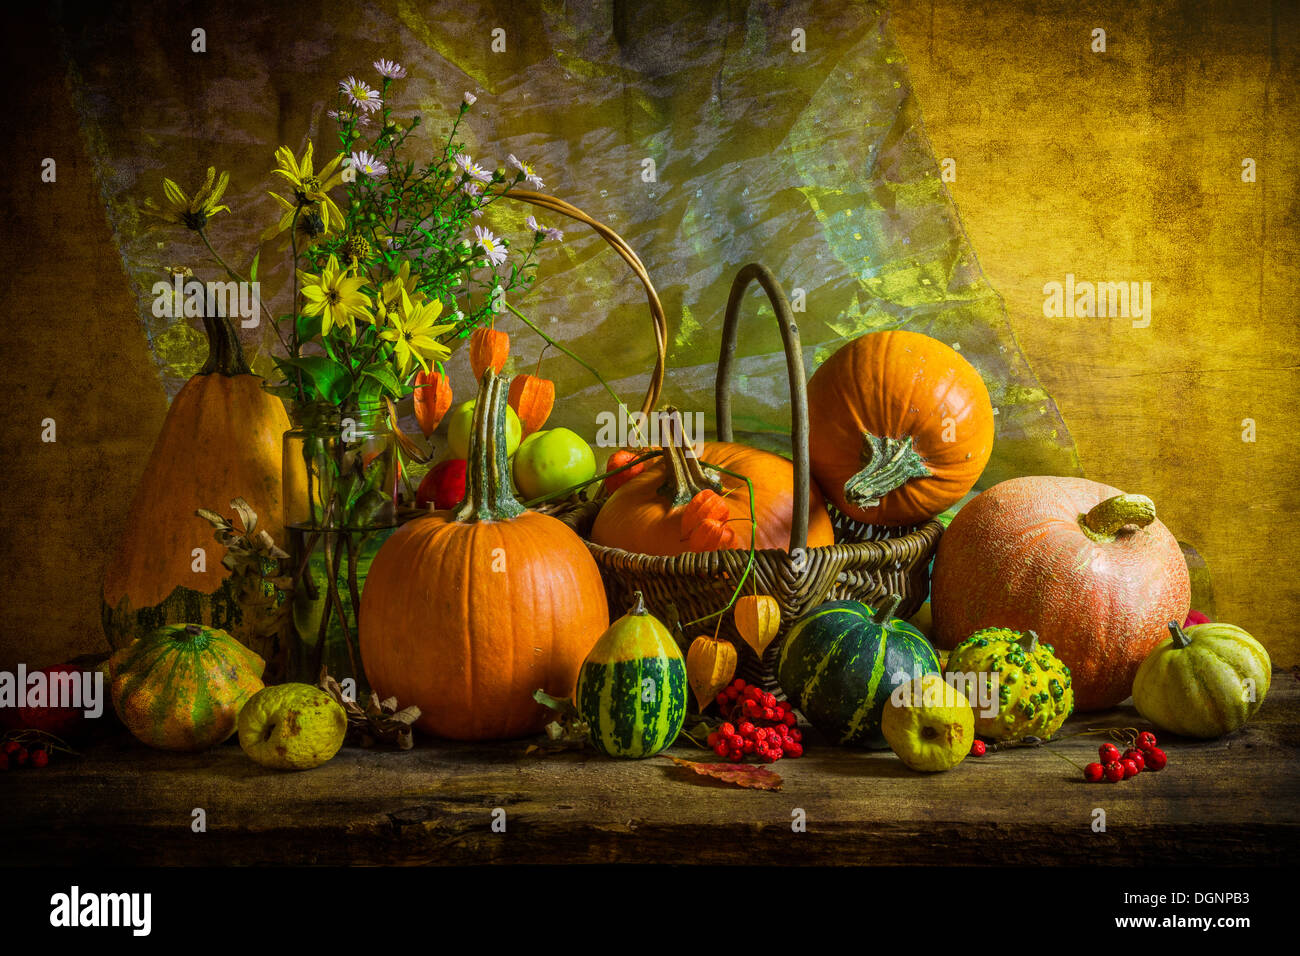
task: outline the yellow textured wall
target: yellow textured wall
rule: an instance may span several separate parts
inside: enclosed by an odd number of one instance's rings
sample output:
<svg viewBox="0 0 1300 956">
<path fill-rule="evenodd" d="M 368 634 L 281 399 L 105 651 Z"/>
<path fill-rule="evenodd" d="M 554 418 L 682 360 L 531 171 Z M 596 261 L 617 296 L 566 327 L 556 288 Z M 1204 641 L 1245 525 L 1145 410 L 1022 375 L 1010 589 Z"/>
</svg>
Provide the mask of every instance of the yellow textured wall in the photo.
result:
<svg viewBox="0 0 1300 956">
<path fill-rule="evenodd" d="M 1021 347 L 1067 421 L 1087 476 L 1154 499 L 1163 522 L 1202 553 L 1213 572 L 1218 616 L 1251 630 L 1283 666 L 1300 662 L 1300 579 L 1297 575 L 1297 400 L 1300 396 L 1297 286 L 1297 43 L 1300 8 L 1291 3 L 1054 3 L 937 1 L 892 4 L 890 20 L 908 67 L 935 155 L 956 160 L 956 179 L 949 187 L 983 270 L 1002 295 Z M 1112 318 L 1044 318 L 1043 284 L 1069 274 L 1092 281 L 1150 281 L 1154 308 L 1149 328 Z M 1257 182 L 1242 182 L 1242 159 L 1256 160 Z M 1092 53 L 1092 30 L 1105 29 L 1106 51 Z M 1244 419 L 1255 421 L 1256 441 L 1242 442 Z"/>
</svg>

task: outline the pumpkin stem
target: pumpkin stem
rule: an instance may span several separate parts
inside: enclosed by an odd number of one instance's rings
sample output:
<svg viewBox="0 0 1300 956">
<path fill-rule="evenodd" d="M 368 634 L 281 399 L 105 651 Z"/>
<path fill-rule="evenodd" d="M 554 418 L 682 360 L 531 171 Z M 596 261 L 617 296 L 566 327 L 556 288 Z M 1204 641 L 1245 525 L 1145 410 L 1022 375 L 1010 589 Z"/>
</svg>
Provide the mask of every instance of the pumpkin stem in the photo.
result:
<svg viewBox="0 0 1300 956">
<path fill-rule="evenodd" d="M 1124 528 L 1129 526 L 1144 527 L 1152 523 L 1156 517 L 1155 507 L 1150 498 L 1142 495 L 1120 494 L 1104 500 L 1096 505 L 1085 515 L 1080 515 L 1079 522 L 1085 534 L 1094 541 L 1108 542 L 1115 540 Z"/>
<path fill-rule="evenodd" d="M 670 406 L 665 413 L 666 423 L 662 418 L 660 425 L 660 443 L 671 473 L 669 480 L 658 489 L 658 493 L 670 498 L 674 509 L 687 504 L 701 491 L 707 489 L 720 493 L 723 486 L 718 476 L 710 476 L 704 469 L 699 458 L 692 449 L 690 455 L 677 441 L 685 436 L 685 429 L 679 410 Z"/>
<path fill-rule="evenodd" d="M 864 432 L 862 455 L 863 468 L 844 484 L 846 501 L 858 508 L 876 507 L 886 495 L 900 487 L 912 478 L 928 477 L 932 474 L 913 445 L 913 437 L 909 435 L 902 439 L 880 437 Z"/>
<path fill-rule="evenodd" d="M 1190 645 L 1191 639 L 1178 623 L 1179 622 L 1171 620 L 1167 625 L 1172 637 L 1172 647 L 1179 650 L 1184 649 Z"/>
<path fill-rule="evenodd" d="M 474 408 L 468 460 L 466 497 L 454 514 L 455 521 L 466 523 L 511 520 L 526 511 L 511 492 L 506 433 L 507 379 L 500 378 L 490 366 L 484 372 L 481 389 Z"/>
<path fill-rule="evenodd" d="M 634 592 L 634 603 L 631 609 L 627 613 L 634 616 L 643 616 L 649 613 L 645 604 L 642 592 L 638 590 Z"/>
<path fill-rule="evenodd" d="M 236 330 L 228 316 L 209 317 L 205 315 L 202 319 L 208 341 L 208 357 L 198 373 L 203 375 L 217 373 L 227 377 L 244 374 L 251 374 L 251 369 L 246 360 Z"/>
<path fill-rule="evenodd" d="M 1035 631 L 1029 629 L 1015 642 L 1025 651 L 1031 653 L 1037 648 L 1039 638 Z"/>
<path fill-rule="evenodd" d="M 894 613 L 900 605 L 902 599 L 900 595 L 892 594 L 877 608 L 872 617 L 872 623 L 879 625 L 885 626 L 893 619 Z"/>
</svg>

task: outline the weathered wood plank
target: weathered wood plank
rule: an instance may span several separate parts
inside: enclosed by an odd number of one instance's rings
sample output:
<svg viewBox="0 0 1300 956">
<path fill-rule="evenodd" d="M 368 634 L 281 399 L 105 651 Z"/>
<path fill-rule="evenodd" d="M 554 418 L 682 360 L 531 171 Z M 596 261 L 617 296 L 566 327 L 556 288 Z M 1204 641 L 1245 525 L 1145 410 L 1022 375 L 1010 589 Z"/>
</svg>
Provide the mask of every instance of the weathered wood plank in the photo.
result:
<svg viewBox="0 0 1300 956">
<path fill-rule="evenodd" d="M 1300 852 L 1300 685 L 1291 673 L 1278 673 L 1268 702 L 1255 722 L 1236 736 L 1215 742 L 1168 741 L 1169 768 L 1118 784 L 1086 784 L 1072 766 L 1043 749 L 1017 749 L 968 760 L 947 775 L 915 775 L 890 754 L 849 752 L 814 746 L 804 758 L 776 764 L 786 783 L 778 794 L 713 785 L 661 759 L 627 763 L 589 755 L 522 756 L 523 744 L 471 745 L 423 744 L 407 754 L 349 749 L 321 769 L 293 774 L 266 771 L 247 760 L 234 743 L 193 757 L 153 752 L 127 738 L 114 738 L 90 751 L 84 759 L 1 776 L 0 859 L 13 863 L 268 864 L 470 864 L 532 862 L 667 862 L 794 864 L 1278 864 Z M 1072 719 L 1063 732 L 1142 723 L 1129 707 L 1102 716 Z M 1092 759 L 1101 736 L 1071 736 L 1050 747 L 1080 764 Z M 207 812 L 207 833 L 191 832 L 191 811 L 200 806 Z M 506 810 L 507 832 L 491 832 L 492 810 Z M 1093 808 L 1106 810 L 1106 833 L 1091 831 Z M 791 832 L 796 807 L 807 816 L 807 833 Z M 678 747 L 680 755 L 700 759 L 700 752 Z"/>
</svg>

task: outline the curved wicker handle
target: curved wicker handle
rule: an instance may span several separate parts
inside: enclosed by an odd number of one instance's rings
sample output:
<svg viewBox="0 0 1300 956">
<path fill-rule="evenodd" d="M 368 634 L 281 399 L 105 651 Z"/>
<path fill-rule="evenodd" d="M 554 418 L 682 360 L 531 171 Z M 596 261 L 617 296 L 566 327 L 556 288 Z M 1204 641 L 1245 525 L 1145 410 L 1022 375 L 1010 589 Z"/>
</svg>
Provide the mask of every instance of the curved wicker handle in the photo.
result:
<svg viewBox="0 0 1300 956">
<path fill-rule="evenodd" d="M 556 212 L 589 226 L 612 246 L 617 253 L 626 261 L 645 288 L 653 322 L 656 339 L 657 359 L 641 410 L 647 416 L 658 402 L 666 370 L 667 326 L 666 319 L 659 297 L 642 262 L 636 254 L 614 230 L 589 216 L 585 212 L 554 196 L 529 190 L 512 190 L 504 196 Z"/>
<path fill-rule="evenodd" d="M 792 429 L 791 440 L 794 463 L 794 502 L 790 539 L 790 552 L 805 549 L 807 542 L 810 488 L 809 428 L 806 386 L 798 326 L 793 319 L 788 300 L 773 274 L 762 264 L 750 263 L 741 269 L 732 284 L 725 316 L 715 389 L 717 433 L 720 441 L 729 442 L 733 440 L 731 409 L 731 378 L 741 300 L 750 283 L 756 279 L 762 286 L 773 306 L 781 332 L 786 355 L 791 398 Z"/>
</svg>

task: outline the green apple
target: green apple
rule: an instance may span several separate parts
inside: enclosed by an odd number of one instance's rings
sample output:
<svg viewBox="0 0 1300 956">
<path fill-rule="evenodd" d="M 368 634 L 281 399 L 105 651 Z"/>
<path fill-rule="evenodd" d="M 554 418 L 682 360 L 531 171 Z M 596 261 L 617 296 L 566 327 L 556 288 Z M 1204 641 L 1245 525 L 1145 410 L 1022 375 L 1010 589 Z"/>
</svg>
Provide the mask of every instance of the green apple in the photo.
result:
<svg viewBox="0 0 1300 956">
<path fill-rule="evenodd" d="M 937 674 L 927 674 L 896 687 L 883 708 L 881 730 L 888 744 L 906 765 L 913 770 L 931 772 L 947 770 L 961 762 L 969 754 L 974 738 L 974 713 L 966 697 Z"/>
<path fill-rule="evenodd" d="M 573 431 L 563 427 L 535 432 L 523 441 L 515 457 L 513 472 L 515 483 L 524 499 L 534 499 L 595 478 L 597 471 L 595 456 L 589 444 Z"/>
<path fill-rule="evenodd" d="M 473 428 L 473 413 L 476 400 L 471 400 L 460 405 L 452 412 L 448 421 L 447 437 L 451 458 L 468 459 L 469 453 L 470 438 Z M 515 410 L 507 405 L 506 418 L 507 456 L 514 455 L 520 444 L 522 436 L 522 427 Z"/>
<path fill-rule="evenodd" d="M 275 769 L 298 770 L 310 769 L 329 761 L 342 746 L 347 728 L 347 719 L 343 708 L 331 697 L 319 688 L 299 682 L 266 687 L 248 700 L 239 714 L 238 731 L 240 746 L 248 756 L 261 765 Z"/>
</svg>

